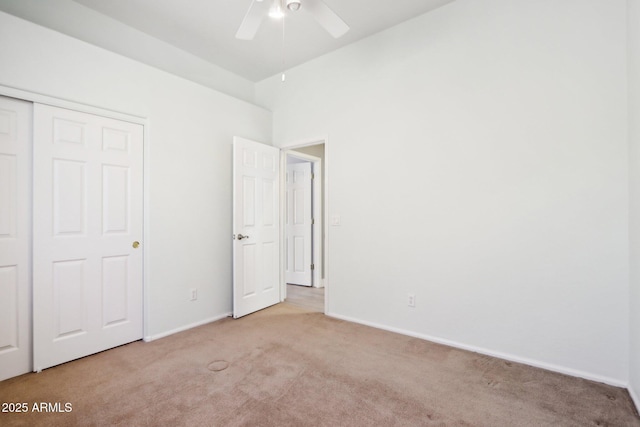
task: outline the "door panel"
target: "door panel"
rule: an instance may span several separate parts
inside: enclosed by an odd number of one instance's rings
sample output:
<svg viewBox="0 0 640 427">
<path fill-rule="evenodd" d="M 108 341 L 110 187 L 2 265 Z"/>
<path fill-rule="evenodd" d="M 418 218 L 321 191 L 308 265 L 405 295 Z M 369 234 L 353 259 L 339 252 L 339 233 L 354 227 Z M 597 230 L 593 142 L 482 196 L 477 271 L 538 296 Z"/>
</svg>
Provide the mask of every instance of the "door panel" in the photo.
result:
<svg viewBox="0 0 640 427">
<path fill-rule="evenodd" d="M 39 370 L 142 338 L 142 249 L 133 248 L 132 242 L 142 240 L 143 221 L 143 129 L 140 125 L 59 108 L 36 104 L 34 108 L 34 248 L 34 368 Z"/>
<path fill-rule="evenodd" d="M 127 291 L 131 286 L 128 279 L 129 261 L 129 257 L 125 256 L 115 256 L 102 258 L 103 308 L 103 321 L 102 326 L 106 327 L 129 321 L 127 306 Z"/>
<path fill-rule="evenodd" d="M 17 212 L 18 208 L 16 187 L 18 178 L 17 155 L 13 154 L 2 153 L 0 156 L 0 230 L 0 236 L 4 238 L 15 238 L 17 234 Z M 4 148 L 8 151 L 15 149 Z"/>
<path fill-rule="evenodd" d="M 312 167 L 310 162 L 289 164 L 287 168 L 287 204 L 286 227 L 287 244 L 286 283 L 308 286 L 312 286 L 312 272 L 311 268 L 312 260 L 312 182 L 311 177 Z"/>
<path fill-rule="evenodd" d="M 233 256 L 234 260 L 233 275 L 234 285 L 233 305 L 234 317 L 237 318 L 280 302 L 279 282 L 279 193 L 278 189 L 279 169 L 279 149 L 270 146 L 241 138 L 235 137 L 233 145 L 234 161 L 233 189 L 234 199 L 233 203 L 234 209 L 233 217 L 234 241 Z"/>
<path fill-rule="evenodd" d="M 55 324 L 54 340 L 57 340 L 79 334 L 86 334 L 87 328 L 86 318 L 83 314 L 84 310 L 83 308 L 86 303 L 84 292 L 86 285 L 85 273 L 86 265 L 86 260 L 76 260 L 72 261 L 59 261 L 53 263 L 53 281 L 54 315 L 53 317 Z"/>
<path fill-rule="evenodd" d="M 0 330 L 0 351 L 4 351 L 18 348 L 18 318 L 19 308 L 18 301 L 19 289 L 17 265 L 0 267 L 0 323 L 3 327 Z"/>
<path fill-rule="evenodd" d="M 102 171 L 103 197 L 103 234 L 107 235 L 111 234 L 128 233 L 128 228 L 127 208 L 128 206 L 128 189 L 130 185 L 130 171 L 128 167 L 108 165 L 103 165 Z"/>
<path fill-rule="evenodd" d="M 30 103 L 0 96 L 0 381 L 32 370 L 30 289 L 31 267 L 29 258 L 31 237 L 30 227 L 31 215 L 30 169 L 31 143 L 30 125 L 32 110 Z"/>
<path fill-rule="evenodd" d="M 52 179 L 53 191 L 53 221 L 54 235 L 58 236 L 67 235 L 81 235 L 86 234 L 85 226 L 86 210 L 87 209 L 85 196 L 86 192 L 85 186 L 86 180 L 86 164 L 82 162 L 53 159 L 53 175 Z"/>
</svg>

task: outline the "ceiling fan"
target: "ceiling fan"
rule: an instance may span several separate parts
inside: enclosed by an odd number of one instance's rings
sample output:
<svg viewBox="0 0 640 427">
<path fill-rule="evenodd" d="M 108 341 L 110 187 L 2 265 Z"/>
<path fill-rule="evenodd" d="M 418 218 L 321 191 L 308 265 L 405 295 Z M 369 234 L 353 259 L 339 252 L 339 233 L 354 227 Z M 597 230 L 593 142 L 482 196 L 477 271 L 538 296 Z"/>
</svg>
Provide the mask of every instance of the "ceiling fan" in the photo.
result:
<svg viewBox="0 0 640 427">
<path fill-rule="evenodd" d="M 293 12 L 303 9 L 309 12 L 323 28 L 335 38 L 342 36 L 349 30 L 349 26 L 332 10 L 321 0 L 253 0 L 247 13 L 236 34 L 236 38 L 246 40 L 252 40 L 256 34 L 264 17 L 268 15 L 274 18 L 280 18 L 284 16 L 285 8 Z"/>
</svg>

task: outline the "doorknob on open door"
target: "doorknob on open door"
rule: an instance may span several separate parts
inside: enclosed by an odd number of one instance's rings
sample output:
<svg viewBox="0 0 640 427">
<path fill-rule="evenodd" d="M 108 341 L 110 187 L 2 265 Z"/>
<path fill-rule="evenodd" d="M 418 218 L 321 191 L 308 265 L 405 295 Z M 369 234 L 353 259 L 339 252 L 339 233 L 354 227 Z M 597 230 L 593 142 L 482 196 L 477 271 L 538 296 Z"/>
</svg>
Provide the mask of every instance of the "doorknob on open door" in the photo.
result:
<svg viewBox="0 0 640 427">
<path fill-rule="evenodd" d="M 237 237 L 238 240 L 248 239 L 250 237 L 247 235 L 238 234 Z"/>
</svg>

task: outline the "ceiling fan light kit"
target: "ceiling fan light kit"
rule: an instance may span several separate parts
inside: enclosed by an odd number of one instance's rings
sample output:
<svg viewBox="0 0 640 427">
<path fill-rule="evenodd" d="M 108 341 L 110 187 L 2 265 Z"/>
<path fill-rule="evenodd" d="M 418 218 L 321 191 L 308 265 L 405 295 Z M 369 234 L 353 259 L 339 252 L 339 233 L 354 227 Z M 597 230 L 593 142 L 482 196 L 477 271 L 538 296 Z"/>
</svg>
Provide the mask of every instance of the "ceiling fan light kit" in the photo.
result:
<svg viewBox="0 0 640 427">
<path fill-rule="evenodd" d="M 284 17 L 284 12 L 282 9 L 281 2 L 278 0 L 274 0 L 272 5 L 269 11 L 269 15 L 271 18 L 278 19 Z"/>
<path fill-rule="evenodd" d="M 284 16 L 285 10 L 296 11 L 303 9 L 307 12 L 328 32 L 335 38 L 342 36 L 349 30 L 349 26 L 330 8 L 321 0 L 273 0 L 269 1 L 261 0 L 253 0 L 247 13 L 236 34 L 236 38 L 244 40 L 252 40 L 255 36 L 265 15 L 278 19 Z"/>
</svg>

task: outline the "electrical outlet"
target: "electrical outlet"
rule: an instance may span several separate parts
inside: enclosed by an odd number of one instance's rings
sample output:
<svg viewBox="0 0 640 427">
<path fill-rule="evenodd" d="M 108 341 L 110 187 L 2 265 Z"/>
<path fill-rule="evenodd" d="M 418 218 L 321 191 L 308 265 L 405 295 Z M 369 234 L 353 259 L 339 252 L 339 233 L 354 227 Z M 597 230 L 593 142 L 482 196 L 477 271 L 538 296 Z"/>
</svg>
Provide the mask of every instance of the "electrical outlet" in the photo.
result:
<svg viewBox="0 0 640 427">
<path fill-rule="evenodd" d="M 190 291 L 190 300 L 193 301 L 197 300 L 198 297 L 197 293 L 197 289 L 196 288 L 192 288 Z"/>
<path fill-rule="evenodd" d="M 411 294 L 411 293 L 407 295 L 407 305 L 410 307 L 415 307 L 415 294 Z"/>
</svg>

